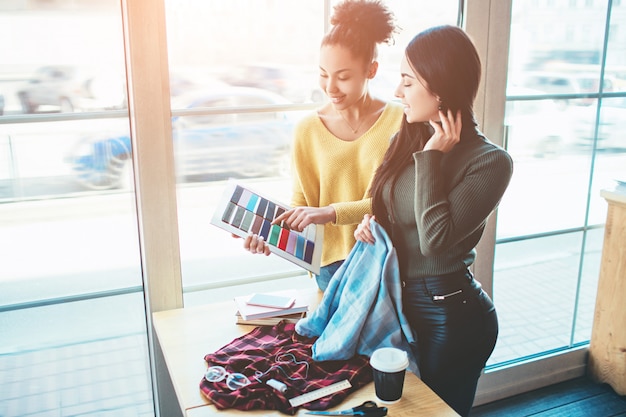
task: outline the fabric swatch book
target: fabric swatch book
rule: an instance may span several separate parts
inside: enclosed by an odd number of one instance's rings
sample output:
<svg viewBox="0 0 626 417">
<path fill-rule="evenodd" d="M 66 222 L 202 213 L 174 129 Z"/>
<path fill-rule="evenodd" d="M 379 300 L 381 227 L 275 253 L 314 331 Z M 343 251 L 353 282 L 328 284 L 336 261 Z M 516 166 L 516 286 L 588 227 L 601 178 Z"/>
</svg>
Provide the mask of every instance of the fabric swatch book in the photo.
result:
<svg viewBox="0 0 626 417">
<path fill-rule="evenodd" d="M 245 238 L 252 233 L 263 237 L 268 245 L 271 252 L 298 265 L 315 274 L 319 274 L 324 230 L 323 225 L 309 225 L 302 232 L 291 230 L 284 222 L 279 224 L 271 224 L 274 219 L 291 208 L 290 207 L 265 196 L 263 196 L 247 187 L 232 181 L 227 184 L 211 220 L 212 224 L 240 237 Z"/>
<path fill-rule="evenodd" d="M 252 294 L 241 296 L 234 297 L 238 312 L 242 319 L 247 321 L 265 318 L 291 315 L 308 311 L 308 301 L 301 296 L 299 298 L 296 291 L 280 291 L 278 292 L 272 292 L 267 294 L 291 296 L 295 298 L 294 304 L 288 308 L 279 308 L 265 307 L 256 305 L 248 304 L 248 300 L 254 295 Z"/>
</svg>

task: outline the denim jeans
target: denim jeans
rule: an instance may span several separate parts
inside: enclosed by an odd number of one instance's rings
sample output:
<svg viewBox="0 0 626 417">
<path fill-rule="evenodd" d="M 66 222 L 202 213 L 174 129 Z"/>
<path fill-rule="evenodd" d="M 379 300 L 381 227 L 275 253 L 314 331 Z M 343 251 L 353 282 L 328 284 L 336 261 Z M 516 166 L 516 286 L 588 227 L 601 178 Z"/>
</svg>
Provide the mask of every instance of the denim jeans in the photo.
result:
<svg viewBox="0 0 626 417">
<path fill-rule="evenodd" d="M 318 287 L 321 291 L 325 291 L 328 286 L 330 280 L 334 274 L 344 262 L 342 259 L 341 261 L 337 261 L 326 266 L 320 267 L 320 274 L 315 276 Z"/>
<path fill-rule="evenodd" d="M 408 280 L 403 283 L 403 310 L 415 334 L 417 341 L 415 351 L 422 380 L 461 416 L 468 416 L 474 400 L 478 380 L 485 365 L 495 346 L 498 332 L 497 314 L 492 301 L 469 271 L 463 271 L 458 273 Z"/>
</svg>

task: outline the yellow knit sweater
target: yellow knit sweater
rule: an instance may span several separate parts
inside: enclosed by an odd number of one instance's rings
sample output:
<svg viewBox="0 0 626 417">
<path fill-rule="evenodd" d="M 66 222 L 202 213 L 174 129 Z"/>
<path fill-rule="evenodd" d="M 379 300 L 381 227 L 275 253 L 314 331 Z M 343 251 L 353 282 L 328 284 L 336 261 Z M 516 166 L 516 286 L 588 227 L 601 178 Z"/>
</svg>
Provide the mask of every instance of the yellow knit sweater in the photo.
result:
<svg viewBox="0 0 626 417">
<path fill-rule="evenodd" d="M 375 171 L 381 163 L 393 134 L 399 130 L 403 109 L 399 103 L 389 102 L 380 117 L 370 129 L 354 141 L 343 141 L 329 132 L 316 113 L 306 116 L 296 127 L 292 153 L 293 157 L 294 179 L 292 206 L 302 206 L 317 207 L 332 206 L 336 212 L 336 222 L 325 225 L 321 266 L 328 265 L 336 261 L 345 259 L 355 243 L 353 235 L 356 226 L 366 213 L 371 213 L 371 199 L 367 196 Z"/>
</svg>

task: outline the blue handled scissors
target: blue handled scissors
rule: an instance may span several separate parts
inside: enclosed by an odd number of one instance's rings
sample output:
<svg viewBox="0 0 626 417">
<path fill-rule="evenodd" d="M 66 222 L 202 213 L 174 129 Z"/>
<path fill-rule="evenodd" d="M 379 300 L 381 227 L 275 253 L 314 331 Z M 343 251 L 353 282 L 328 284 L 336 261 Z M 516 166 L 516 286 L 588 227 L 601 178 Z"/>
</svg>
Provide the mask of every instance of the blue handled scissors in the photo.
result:
<svg viewBox="0 0 626 417">
<path fill-rule="evenodd" d="M 358 406 L 353 408 L 341 411 L 307 411 L 306 414 L 321 415 L 334 416 L 358 416 L 377 417 L 381 417 L 386 416 L 388 411 L 387 407 L 380 407 L 373 401 L 366 401 Z"/>
</svg>

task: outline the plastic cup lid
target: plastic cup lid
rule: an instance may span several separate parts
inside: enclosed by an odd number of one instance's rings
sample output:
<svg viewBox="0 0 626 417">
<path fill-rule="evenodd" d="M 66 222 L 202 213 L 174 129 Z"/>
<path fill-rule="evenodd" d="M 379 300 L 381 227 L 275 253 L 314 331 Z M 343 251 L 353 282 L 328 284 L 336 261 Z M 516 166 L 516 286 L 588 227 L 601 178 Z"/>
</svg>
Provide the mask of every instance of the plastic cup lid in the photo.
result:
<svg viewBox="0 0 626 417">
<path fill-rule="evenodd" d="M 390 373 L 397 372 L 404 370 L 408 367 L 409 363 L 408 356 L 405 351 L 391 347 L 376 349 L 370 359 L 370 365 L 377 370 Z"/>
</svg>

